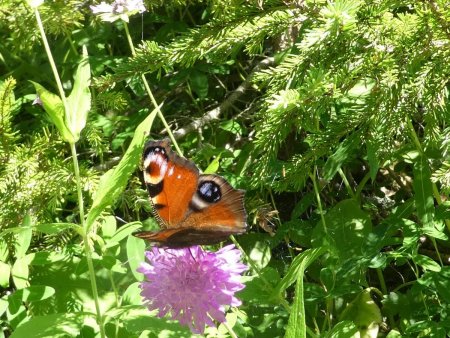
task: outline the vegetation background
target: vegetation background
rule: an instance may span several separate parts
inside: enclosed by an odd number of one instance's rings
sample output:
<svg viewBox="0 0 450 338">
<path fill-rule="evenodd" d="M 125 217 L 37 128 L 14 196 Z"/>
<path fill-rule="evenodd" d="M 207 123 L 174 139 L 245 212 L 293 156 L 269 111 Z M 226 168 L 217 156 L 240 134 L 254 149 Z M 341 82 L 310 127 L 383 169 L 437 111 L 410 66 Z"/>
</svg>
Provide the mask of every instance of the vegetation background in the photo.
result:
<svg viewBox="0 0 450 338">
<path fill-rule="evenodd" d="M 80 95 L 89 106 L 85 128 L 83 116 L 75 116 L 75 134 L 58 125 L 58 109 L 47 115 L 41 105 L 32 103 L 38 91 L 49 108 L 60 104 L 49 92 L 59 92 L 38 26 L 36 11 L 21 0 L 2 0 L 0 4 L 0 316 L 0 337 L 92 337 L 101 334 L 111 337 L 188 337 L 190 332 L 175 322 L 157 318 L 141 306 L 136 269 L 144 245 L 129 234 L 140 226 L 155 227 L 138 167 L 145 131 L 156 140 L 167 136 L 167 126 L 153 108 L 156 101 L 185 156 L 195 161 L 200 168 L 223 175 L 235 186 L 246 190 L 249 232 L 237 238 L 252 269 L 244 277 L 246 287 L 239 295 L 244 305 L 227 313 L 229 327 L 208 328 L 204 335 L 212 337 L 444 337 L 450 334 L 450 202 L 450 117 L 448 92 L 450 73 L 450 7 L 445 0 L 418 1 L 396 0 L 279 1 L 275 0 L 145 1 L 147 12 L 124 21 L 103 22 L 90 11 L 91 0 L 47 0 L 37 8 L 66 94 L 79 93 L 92 74 L 90 90 Z M 154 100 L 148 98 L 142 76 L 149 82 Z M 98 298 L 92 297 L 94 271 Z M 136 43 L 136 51 L 131 51 L 129 38 Z"/>
</svg>

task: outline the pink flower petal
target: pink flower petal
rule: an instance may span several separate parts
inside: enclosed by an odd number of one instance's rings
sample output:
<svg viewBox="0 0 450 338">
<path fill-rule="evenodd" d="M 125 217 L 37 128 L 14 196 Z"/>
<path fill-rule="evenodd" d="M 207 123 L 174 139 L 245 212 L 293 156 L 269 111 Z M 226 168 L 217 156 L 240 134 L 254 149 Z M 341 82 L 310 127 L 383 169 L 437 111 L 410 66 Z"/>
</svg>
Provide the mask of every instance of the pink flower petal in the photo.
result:
<svg viewBox="0 0 450 338">
<path fill-rule="evenodd" d="M 199 246 L 180 249 L 167 249 L 155 247 L 145 253 L 149 263 L 142 263 L 137 270 L 144 274 L 146 281 L 141 283 L 141 294 L 147 307 L 151 310 L 159 309 L 158 316 L 163 316 L 170 313 L 172 318 L 189 327 L 193 333 L 203 333 L 205 325 L 214 326 L 213 319 L 219 322 L 225 322 L 225 306 L 237 306 L 242 303 L 233 294 L 245 287 L 240 281 L 240 274 L 249 268 L 240 262 L 241 253 L 233 245 L 229 245 L 216 252 L 206 252 Z"/>
</svg>

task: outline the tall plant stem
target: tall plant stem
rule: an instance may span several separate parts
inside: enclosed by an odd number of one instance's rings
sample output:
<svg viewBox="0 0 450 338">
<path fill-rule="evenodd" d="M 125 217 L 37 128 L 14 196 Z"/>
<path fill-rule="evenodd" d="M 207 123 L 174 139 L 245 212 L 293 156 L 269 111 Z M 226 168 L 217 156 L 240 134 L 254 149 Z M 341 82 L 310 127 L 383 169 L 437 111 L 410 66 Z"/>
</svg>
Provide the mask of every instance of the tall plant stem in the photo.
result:
<svg viewBox="0 0 450 338">
<path fill-rule="evenodd" d="M 98 293 L 95 276 L 95 272 L 92 259 L 91 250 L 89 246 L 88 233 L 86 226 L 84 214 L 84 208 L 81 184 L 81 180 L 75 144 L 74 142 L 69 142 L 71 150 L 74 168 L 74 172 L 76 180 L 78 202 L 81 226 L 81 232 L 84 244 L 84 248 L 87 261 L 92 291 L 95 304 L 97 321 L 100 329 L 100 336 L 104 338 L 106 337 L 104 329 L 103 318 L 100 308 Z M 34 12 L 45 50 L 55 79 L 62 103 L 63 103 L 65 113 L 67 114 L 68 110 L 68 105 L 59 75 L 45 33 L 38 9 L 34 7 Z"/>
<path fill-rule="evenodd" d="M 52 55 L 50 47 L 47 40 L 42 22 L 39 12 L 37 8 L 35 8 L 34 11 L 38 26 L 47 56 L 54 76 L 60 96 L 64 106 L 65 111 L 67 112 L 67 108 L 68 108 L 67 102 L 60 78 Z"/>
<path fill-rule="evenodd" d="M 181 149 L 180 149 L 176 140 L 159 106 L 155 99 L 153 94 L 147 81 L 144 74 L 142 74 L 141 77 L 143 83 L 147 93 L 152 103 L 157 111 L 158 116 L 162 122 L 171 140 L 180 156 L 183 156 Z M 135 56 L 136 54 L 133 42 L 128 28 L 128 25 L 125 21 L 124 24 L 125 31 L 131 52 L 132 56 Z"/>
<path fill-rule="evenodd" d="M 80 216 L 80 220 L 82 228 L 82 234 L 84 245 L 84 249 L 86 257 L 93 296 L 96 310 L 97 322 L 99 326 L 100 330 L 100 334 L 102 338 L 106 337 L 104 329 L 103 317 L 101 311 L 99 301 L 98 291 L 96 282 L 95 271 L 92 258 L 91 249 L 89 246 L 89 233 L 86 228 L 86 224 L 84 214 L 84 206 L 82 194 L 81 184 L 81 180 L 76 150 L 75 143 L 70 143 L 76 181 L 78 202 Z"/>
</svg>

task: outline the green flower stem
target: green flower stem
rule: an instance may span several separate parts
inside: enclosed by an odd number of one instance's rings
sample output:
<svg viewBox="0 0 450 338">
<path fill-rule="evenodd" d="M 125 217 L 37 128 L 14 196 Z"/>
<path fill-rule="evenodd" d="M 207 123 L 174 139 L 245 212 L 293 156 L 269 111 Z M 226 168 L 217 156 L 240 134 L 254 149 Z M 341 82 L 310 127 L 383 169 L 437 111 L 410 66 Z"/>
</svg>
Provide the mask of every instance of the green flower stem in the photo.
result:
<svg viewBox="0 0 450 338">
<path fill-rule="evenodd" d="M 140 75 L 144 85 L 144 86 L 151 101 L 157 111 L 158 116 L 161 120 L 172 142 L 180 156 L 183 156 L 181 149 L 180 149 L 176 140 L 159 106 L 155 99 L 148 83 L 146 79 L 144 74 Z M 131 52 L 133 58 L 136 54 L 133 42 L 129 31 L 127 22 L 123 22 L 127 38 Z"/>
<path fill-rule="evenodd" d="M 341 168 L 340 169 L 339 167 L 338 172 L 341 177 L 349 195 L 354 199 L 356 199 L 355 193 L 353 191 L 347 178 Z"/>
<path fill-rule="evenodd" d="M 34 11 L 38 26 L 47 56 L 56 82 L 61 99 L 62 100 L 65 112 L 69 111 L 68 110 L 68 106 L 64 91 L 62 85 L 52 54 L 45 33 L 41 18 L 39 12 L 37 8 L 35 8 Z"/>
<path fill-rule="evenodd" d="M 103 318 L 100 309 L 98 293 L 95 276 L 95 272 L 92 259 L 91 251 L 88 240 L 88 235 L 85 224 L 83 199 L 81 187 L 81 180 L 75 144 L 71 142 L 70 145 L 72 156 L 76 181 L 78 202 L 84 247 L 86 257 L 89 271 L 89 276 L 96 309 L 97 320 L 100 330 L 100 336 L 104 338 L 106 337 L 104 329 Z M 59 75 L 45 33 L 41 18 L 38 10 L 35 7 L 34 12 L 47 56 L 52 69 L 61 99 L 66 113 L 68 112 L 68 105 Z"/>
<path fill-rule="evenodd" d="M 320 193 L 317 184 L 315 174 L 309 174 L 311 181 L 312 179 L 315 194 L 320 215 L 324 231 L 324 232 L 327 236 L 328 234 L 326 223 L 324 216 L 324 214 L 321 202 Z M 316 165 L 314 168 L 314 173 L 318 172 L 317 171 Z"/>
<path fill-rule="evenodd" d="M 97 322 L 99 326 L 100 330 L 100 337 L 105 338 L 106 337 L 104 329 L 103 316 L 102 317 L 99 301 L 98 291 L 96 282 L 95 271 L 92 258 L 91 249 L 89 246 L 89 238 L 84 215 L 84 206 L 81 185 L 81 180 L 76 150 L 75 143 L 70 143 L 76 181 L 78 202 L 80 216 L 80 220 L 82 227 L 82 236 L 84 244 L 84 249 L 86 257 L 89 273 L 89 277 L 95 305 L 96 310 Z"/>
<path fill-rule="evenodd" d="M 234 338 L 238 338 L 238 337 L 235 333 L 230 325 L 229 326 L 226 321 L 222 323 L 227 330 L 231 337 Z"/>
</svg>

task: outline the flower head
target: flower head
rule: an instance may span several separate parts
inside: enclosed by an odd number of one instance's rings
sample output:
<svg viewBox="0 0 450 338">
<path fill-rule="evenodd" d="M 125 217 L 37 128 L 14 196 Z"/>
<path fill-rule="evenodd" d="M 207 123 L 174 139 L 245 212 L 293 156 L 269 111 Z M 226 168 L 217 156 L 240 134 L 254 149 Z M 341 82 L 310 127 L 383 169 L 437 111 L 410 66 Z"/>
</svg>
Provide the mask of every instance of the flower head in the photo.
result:
<svg viewBox="0 0 450 338">
<path fill-rule="evenodd" d="M 113 22 L 119 19 L 121 19 L 127 22 L 129 21 L 129 16 L 133 15 L 137 13 L 142 13 L 146 11 L 145 7 L 142 0 L 115 0 L 112 4 L 108 4 L 102 1 L 99 5 L 94 6 L 90 6 L 93 13 L 99 15 L 103 21 Z"/>
<path fill-rule="evenodd" d="M 188 325 L 193 333 L 202 333 L 206 325 L 215 326 L 212 318 L 220 322 L 225 322 L 225 305 L 237 306 L 241 305 L 241 301 L 235 297 L 234 293 L 245 287 L 240 281 L 240 274 L 247 270 L 247 266 L 240 262 L 240 251 L 229 245 L 216 252 L 203 251 L 200 246 L 180 249 L 170 249 L 154 247 L 145 253 L 149 263 L 141 263 L 138 271 L 144 274 L 146 280 L 141 283 L 142 295 L 149 310 L 159 309 L 158 317 L 168 314 L 183 325 Z"/>
</svg>

